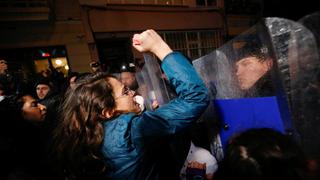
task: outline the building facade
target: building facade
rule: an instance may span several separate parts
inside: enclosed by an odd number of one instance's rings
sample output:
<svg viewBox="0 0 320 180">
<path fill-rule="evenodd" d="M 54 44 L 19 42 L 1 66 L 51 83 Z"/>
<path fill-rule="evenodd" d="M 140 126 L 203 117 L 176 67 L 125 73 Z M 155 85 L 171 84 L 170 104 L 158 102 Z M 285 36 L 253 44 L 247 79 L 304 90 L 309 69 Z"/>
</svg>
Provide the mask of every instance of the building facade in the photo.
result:
<svg viewBox="0 0 320 180">
<path fill-rule="evenodd" d="M 224 0 L 67 0 L 5 0 L 0 2 L 0 31 L 2 38 L 0 38 L 0 58 L 12 62 L 12 66 L 38 73 L 45 70 L 51 60 L 54 67 L 65 73 L 71 70 L 81 72 L 90 71 L 89 63 L 93 60 L 97 60 L 104 64 L 107 70 L 117 73 L 122 63 L 133 62 L 138 59 L 142 59 L 141 55 L 132 49 L 131 38 L 134 33 L 139 33 L 146 29 L 156 29 L 174 50 L 182 51 L 191 61 L 210 52 L 224 43 L 230 30 L 225 10 Z"/>
</svg>

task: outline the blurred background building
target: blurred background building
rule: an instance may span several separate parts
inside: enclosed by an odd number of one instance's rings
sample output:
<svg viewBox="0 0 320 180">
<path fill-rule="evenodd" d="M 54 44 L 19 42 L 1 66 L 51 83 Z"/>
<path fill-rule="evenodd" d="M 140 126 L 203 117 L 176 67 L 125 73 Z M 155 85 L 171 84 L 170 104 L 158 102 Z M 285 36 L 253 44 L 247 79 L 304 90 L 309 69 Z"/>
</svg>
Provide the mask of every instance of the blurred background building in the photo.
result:
<svg viewBox="0 0 320 180">
<path fill-rule="evenodd" d="M 122 64 L 136 60 L 142 59 L 141 55 L 134 52 L 131 46 L 131 38 L 133 34 L 151 28 L 156 29 L 171 46 L 175 50 L 181 51 L 192 60 L 204 55 L 218 47 L 228 40 L 244 31 L 256 23 L 259 18 L 263 16 L 265 3 L 261 0 L 67 0 L 0 0 L 0 7 L 0 58 L 7 60 L 12 71 L 21 70 L 25 73 L 41 73 L 46 71 L 50 66 L 65 74 L 69 71 L 76 71 L 81 72 L 90 71 L 89 62 L 94 61 L 100 61 L 109 72 L 117 72 Z"/>
</svg>

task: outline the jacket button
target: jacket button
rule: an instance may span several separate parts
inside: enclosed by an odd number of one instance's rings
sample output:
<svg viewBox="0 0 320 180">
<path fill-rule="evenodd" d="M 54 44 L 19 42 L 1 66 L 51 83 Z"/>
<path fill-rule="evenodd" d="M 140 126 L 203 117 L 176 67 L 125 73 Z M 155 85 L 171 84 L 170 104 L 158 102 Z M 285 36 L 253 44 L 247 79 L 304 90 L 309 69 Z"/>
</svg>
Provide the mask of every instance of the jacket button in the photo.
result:
<svg viewBox="0 0 320 180">
<path fill-rule="evenodd" d="M 228 124 L 224 124 L 223 128 L 224 130 L 228 130 L 229 129 L 229 125 Z"/>
</svg>

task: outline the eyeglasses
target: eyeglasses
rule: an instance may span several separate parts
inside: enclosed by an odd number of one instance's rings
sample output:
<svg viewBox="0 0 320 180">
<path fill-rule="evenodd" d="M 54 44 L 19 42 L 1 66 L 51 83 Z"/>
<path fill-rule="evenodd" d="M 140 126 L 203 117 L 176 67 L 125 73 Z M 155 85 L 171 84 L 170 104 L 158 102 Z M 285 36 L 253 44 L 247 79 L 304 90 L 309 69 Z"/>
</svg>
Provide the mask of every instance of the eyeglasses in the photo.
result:
<svg viewBox="0 0 320 180">
<path fill-rule="evenodd" d="M 121 95 L 115 98 L 116 99 L 118 99 L 122 97 L 130 95 L 130 94 L 134 94 L 134 91 L 129 88 L 130 87 L 125 86 L 122 88 L 122 92 Z"/>
</svg>

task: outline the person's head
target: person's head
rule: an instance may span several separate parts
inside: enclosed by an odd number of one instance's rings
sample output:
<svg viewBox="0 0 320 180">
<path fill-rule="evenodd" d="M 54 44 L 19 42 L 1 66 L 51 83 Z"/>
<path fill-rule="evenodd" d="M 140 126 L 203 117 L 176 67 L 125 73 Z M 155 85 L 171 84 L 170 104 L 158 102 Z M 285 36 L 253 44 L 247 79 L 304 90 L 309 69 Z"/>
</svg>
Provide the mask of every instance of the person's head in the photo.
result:
<svg viewBox="0 0 320 180">
<path fill-rule="evenodd" d="M 138 87 L 137 81 L 135 75 L 135 73 L 133 72 L 121 72 L 120 75 L 120 79 L 123 84 L 133 90 L 136 90 Z"/>
<path fill-rule="evenodd" d="M 137 90 L 138 88 L 138 83 L 135 76 L 135 66 L 131 63 L 127 66 L 123 66 L 121 69 L 120 77 L 120 81 L 126 86 L 133 90 Z"/>
<path fill-rule="evenodd" d="M 63 151 L 58 154 L 68 154 L 73 160 L 80 156 L 83 158 L 83 152 L 78 154 L 76 150 L 80 150 L 84 147 L 88 149 L 88 155 L 89 157 L 97 155 L 100 151 L 100 145 L 103 139 L 103 127 L 101 122 L 112 119 L 122 114 L 129 113 L 134 113 L 139 114 L 140 112 L 139 104 L 134 101 L 132 91 L 125 86 L 113 76 L 101 72 L 99 73 L 91 74 L 80 80 L 74 88 L 69 88 L 66 93 L 62 106 L 61 119 L 61 123 L 55 131 L 55 139 L 58 140 L 58 151 Z M 68 137 L 69 141 L 64 141 L 64 137 Z M 69 162 L 73 164 L 78 164 L 75 162 Z"/>
<path fill-rule="evenodd" d="M 7 61 L 2 59 L 0 59 L 0 74 L 6 74 L 8 70 L 8 68 Z"/>
<path fill-rule="evenodd" d="M 258 80 L 262 78 L 272 67 L 273 63 L 271 58 L 269 57 L 260 56 L 253 54 L 244 57 L 238 60 L 235 65 L 236 65 L 236 72 L 235 72 L 240 89 L 245 90 L 247 90 L 254 86 Z"/>
<path fill-rule="evenodd" d="M 43 122 L 46 116 L 46 107 L 43 105 L 37 102 L 32 96 L 28 95 L 23 95 L 18 102 L 22 103 L 21 104 L 21 111 L 23 119 L 24 119 L 31 122 Z"/>
<path fill-rule="evenodd" d="M 46 69 L 41 71 L 40 74 L 43 78 L 48 78 L 52 75 L 52 71 L 48 68 Z"/>
<path fill-rule="evenodd" d="M 43 79 L 39 80 L 36 84 L 35 89 L 36 87 L 36 92 L 38 99 L 41 99 L 39 100 L 46 98 L 49 93 L 52 89 L 52 85 L 50 81 L 46 79 Z"/>
<path fill-rule="evenodd" d="M 93 73 L 100 72 L 102 72 L 102 67 L 100 62 L 98 61 L 91 61 L 90 64 L 91 69 Z"/>
<path fill-rule="evenodd" d="M 102 117 L 102 119 L 110 119 L 120 114 L 125 113 L 131 113 L 129 112 L 139 113 L 139 108 L 138 103 L 134 102 L 133 93 L 130 89 L 123 84 L 114 77 L 110 75 L 103 73 L 97 73 L 88 75 L 83 79 L 76 84 L 75 88 L 69 89 L 66 95 L 66 99 L 64 103 L 66 110 L 70 109 L 71 113 L 80 113 L 75 117 L 82 117 L 83 119 L 78 119 L 79 121 L 84 120 L 89 120 L 93 118 L 92 120 L 99 117 Z M 85 115 L 91 115 L 94 117 L 88 117 Z M 79 110 L 77 110 L 70 108 L 71 107 L 75 108 Z"/>
<path fill-rule="evenodd" d="M 33 123 L 40 123 L 44 121 L 47 113 L 46 108 L 44 105 L 38 103 L 31 95 L 27 94 L 15 94 L 17 95 L 12 95 L 8 96 L 3 100 L 8 113 L 13 117 L 13 120 L 21 120 Z"/>
<path fill-rule="evenodd" d="M 216 174 L 216 179 L 237 179 L 258 180 L 281 179 L 301 179 L 301 173 L 305 167 L 305 160 L 301 149 L 291 138 L 281 133 L 271 129 L 265 128 L 259 129 L 251 129 L 237 135 L 229 140 L 226 153 L 224 158 L 220 165 Z"/>
</svg>

